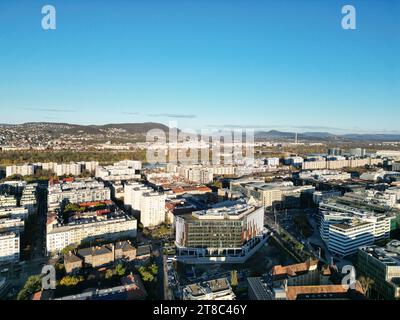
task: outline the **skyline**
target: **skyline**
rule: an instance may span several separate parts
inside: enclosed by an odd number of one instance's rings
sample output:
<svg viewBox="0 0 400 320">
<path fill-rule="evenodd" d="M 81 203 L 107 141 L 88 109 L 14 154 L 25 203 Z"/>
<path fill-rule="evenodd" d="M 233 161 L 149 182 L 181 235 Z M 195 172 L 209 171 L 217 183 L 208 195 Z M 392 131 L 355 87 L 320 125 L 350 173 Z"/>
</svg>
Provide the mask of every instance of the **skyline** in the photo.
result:
<svg viewBox="0 0 400 320">
<path fill-rule="evenodd" d="M 47 31 L 41 29 L 41 7 L 45 4 L 39 1 L 23 1 L 15 2 L 6 0 L 0 3 L 0 41 L 3 47 L 0 63 L 0 99 L 1 123 L 46 122 L 65 122 L 77 124 L 94 124 L 136 122 L 160 122 L 168 125 L 169 121 L 177 121 L 180 128 L 241 127 L 304 131 L 326 131 L 334 133 L 399 132 L 398 126 L 400 93 L 399 87 L 400 23 L 396 19 L 400 6 L 396 1 L 300 1 L 245 1 L 169 1 L 168 5 L 158 0 L 146 1 L 114 1 L 112 6 L 104 1 L 96 1 L 96 6 L 87 1 L 50 1 L 57 9 L 57 30 Z M 341 9 L 344 4 L 353 4 L 357 10 L 357 30 L 343 30 L 340 23 L 342 18 Z"/>
</svg>

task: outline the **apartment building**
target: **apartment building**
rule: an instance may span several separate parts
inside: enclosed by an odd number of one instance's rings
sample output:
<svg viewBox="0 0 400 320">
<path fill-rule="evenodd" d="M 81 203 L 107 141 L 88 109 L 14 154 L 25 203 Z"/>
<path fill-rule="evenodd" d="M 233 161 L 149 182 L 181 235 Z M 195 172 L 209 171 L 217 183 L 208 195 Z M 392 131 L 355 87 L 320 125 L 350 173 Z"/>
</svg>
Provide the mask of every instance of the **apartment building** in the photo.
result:
<svg viewBox="0 0 400 320">
<path fill-rule="evenodd" d="M 0 232 L 0 264 L 5 263 L 11 262 L 15 262 L 19 261 L 20 255 L 20 234 L 15 232 L 6 231 L 4 232 Z"/>
<path fill-rule="evenodd" d="M 248 197 L 252 197 L 261 205 L 267 208 L 276 205 L 280 205 L 285 203 L 289 204 L 290 200 L 292 200 L 296 198 L 299 199 L 302 193 L 307 192 L 313 193 L 315 189 L 312 185 L 294 186 L 292 182 L 288 181 L 268 183 L 263 182 L 242 180 L 232 182 L 230 187 L 232 191 L 240 192 Z"/>
<path fill-rule="evenodd" d="M 93 179 L 78 179 L 73 181 L 67 181 L 50 184 L 48 188 L 48 210 L 50 211 L 54 210 L 59 207 L 62 202 L 65 201 L 72 203 L 86 202 L 104 200 L 111 200 L 111 192 L 109 188 L 104 185 L 104 183 Z"/>
<path fill-rule="evenodd" d="M 166 218 L 166 211 L 165 207 L 166 195 L 156 192 L 146 192 L 148 193 L 143 193 L 140 199 L 140 221 L 144 227 L 154 227 L 161 224 L 165 222 Z"/>
<path fill-rule="evenodd" d="M 351 175 L 350 173 L 334 170 L 315 170 L 311 171 L 303 171 L 299 173 L 299 178 L 305 180 L 327 181 L 338 180 L 346 180 L 351 179 Z"/>
<path fill-rule="evenodd" d="M 36 213 L 37 207 L 37 194 L 36 196 L 37 190 L 37 183 L 32 183 L 26 185 L 23 190 L 22 195 L 20 199 L 20 205 L 28 209 L 28 214 L 32 214 Z"/>
<path fill-rule="evenodd" d="M 3 208 L 8 207 L 16 207 L 17 205 L 17 198 L 13 195 L 0 195 L 0 208 L 3 207 Z"/>
<path fill-rule="evenodd" d="M 56 218 L 48 219 L 47 226 L 46 243 L 47 251 L 50 252 L 59 251 L 71 244 L 79 244 L 83 241 L 92 241 L 96 239 L 113 240 L 118 240 L 122 237 L 136 237 L 137 231 L 137 220 L 133 217 L 126 215 L 119 211 L 118 211 L 105 215 L 79 219 L 78 219 L 66 224 L 60 223 Z"/>
<path fill-rule="evenodd" d="M 332 272 L 330 267 L 321 263 L 316 260 L 308 260 L 308 261 L 296 264 L 285 266 L 278 265 L 273 267 L 269 273 L 260 277 L 251 277 L 247 278 L 249 299 L 254 300 L 311 300 L 334 299 L 356 299 L 362 297 L 362 292 L 360 284 L 357 281 L 354 290 L 349 287 L 349 285 L 333 284 L 330 279 Z"/>
<path fill-rule="evenodd" d="M 306 170 L 327 169 L 334 170 L 341 169 L 347 167 L 354 168 L 359 167 L 363 167 L 367 165 L 371 166 L 376 165 L 383 163 L 383 160 L 379 158 L 370 158 L 372 157 L 359 158 L 353 157 L 355 158 L 347 157 L 349 158 L 338 156 L 328 157 L 326 159 L 314 161 L 304 161 L 301 166 L 302 170 Z"/>
<path fill-rule="evenodd" d="M 143 194 L 148 192 L 152 192 L 154 190 L 153 189 L 141 183 L 136 182 L 132 182 L 124 185 L 124 205 L 128 208 L 130 208 L 137 211 L 141 210 L 141 199 Z"/>
<path fill-rule="evenodd" d="M 25 164 L 21 165 L 16 165 L 6 166 L 6 177 L 8 177 L 14 175 L 19 175 L 23 176 L 32 175 L 35 173 L 35 165 L 31 164 Z"/>
<path fill-rule="evenodd" d="M 268 158 L 264 159 L 264 165 L 268 166 L 275 167 L 279 166 L 280 160 L 279 158 Z"/>
<path fill-rule="evenodd" d="M 57 176 L 69 175 L 76 176 L 80 175 L 82 172 L 82 165 L 78 163 L 76 163 L 70 162 L 72 163 L 68 163 L 56 164 L 54 172 L 55 172 Z"/>
<path fill-rule="evenodd" d="M 100 178 L 105 181 L 126 180 L 140 179 L 141 176 L 139 171 L 141 170 L 142 166 L 141 161 L 125 160 L 123 161 L 117 162 L 112 165 L 108 166 L 97 166 L 95 170 L 95 177 Z"/>
</svg>

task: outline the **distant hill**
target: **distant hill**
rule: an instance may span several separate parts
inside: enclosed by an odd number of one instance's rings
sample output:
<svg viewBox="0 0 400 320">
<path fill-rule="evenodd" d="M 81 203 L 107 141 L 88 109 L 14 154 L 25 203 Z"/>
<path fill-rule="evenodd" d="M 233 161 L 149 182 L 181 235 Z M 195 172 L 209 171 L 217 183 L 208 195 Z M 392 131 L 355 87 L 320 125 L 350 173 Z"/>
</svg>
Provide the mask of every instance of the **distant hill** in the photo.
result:
<svg viewBox="0 0 400 320">
<path fill-rule="evenodd" d="M 400 141 L 400 134 L 348 134 L 340 135 L 334 134 L 327 132 L 305 132 L 299 133 L 297 135 L 298 140 L 333 140 L 337 141 L 338 140 L 349 141 L 353 140 L 360 141 Z M 261 139 L 284 140 L 293 140 L 294 142 L 296 132 L 285 132 L 274 130 L 268 131 L 255 131 L 255 138 L 259 140 Z"/>
<path fill-rule="evenodd" d="M 169 129 L 169 127 L 163 124 L 159 123 L 148 122 L 142 123 L 121 123 L 115 124 L 93 125 L 81 125 L 65 123 L 32 122 L 19 125 L 15 125 L 14 127 L 20 127 L 22 128 L 27 127 L 31 129 L 35 128 L 39 130 L 41 129 L 49 133 L 59 133 L 77 134 L 81 133 L 86 134 L 102 134 L 106 131 L 114 129 L 124 130 L 126 133 L 133 134 L 146 134 L 149 130 L 154 129 L 160 129 L 165 131 Z"/>
</svg>

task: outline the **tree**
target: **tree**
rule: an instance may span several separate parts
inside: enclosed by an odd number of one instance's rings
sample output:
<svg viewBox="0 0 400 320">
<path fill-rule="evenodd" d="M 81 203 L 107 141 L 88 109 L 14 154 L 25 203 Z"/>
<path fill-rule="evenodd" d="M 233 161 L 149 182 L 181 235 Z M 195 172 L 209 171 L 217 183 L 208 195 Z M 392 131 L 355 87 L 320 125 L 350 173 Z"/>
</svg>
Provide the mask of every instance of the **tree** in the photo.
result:
<svg viewBox="0 0 400 320">
<path fill-rule="evenodd" d="M 69 287 L 78 285 L 78 284 L 84 280 L 82 276 L 64 276 L 60 281 L 60 285 L 63 286 Z"/>
<path fill-rule="evenodd" d="M 17 296 L 17 300 L 26 300 L 30 299 L 31 295 L 41 290 L 41 276 L 39 275 L 33 275 L 35 276 L 30 276 L 27 280 L 24 286 L 18 294 Z"/>
<path fill-rule="evenodd" d="M 231 286 L 233 287 L 237 287 L 238 283 L 237 270 L 232 270 L 231 273 Z"/>
<path fill-rule="evenodd" d="M 158 273 L 158 267 L 157 265 L 153 263 L 154 264 L 151 264 L 148 268 L 149 270 L 153 275 L 157 275 Z"/>
<path fill-rule="evenodd" d="M 303 244 L 299 243 L 298 242 L 295 246 L 296 250 L 300 252 L 303 250 L 304 246 Z"/>
<path fill-rule="evenodd" d="M 370 292 L 370 288 L 373 286 L 374 282 L 374 280 L 368 277 L 364 276 L 360 276 L 358 280 L 359 280 L 360 283 L 363 290 L 365 296 L 368 297 L 369 297 Z"/>
<path fill-rule="evenodd" d="M 115 273 L 119 276 L 124 276 L 126 271 L 126 269 L 122 264 L 118 264 L 115 269 Z"/>
<path fill-rule="evenodd" d="M 147 282 L 151 282 L 155 279 L 154 278 L 153 274 L 148 271 L 147 271 L 146 267 L 143 266 L 138 269 L 138 270 L 143 280 L 143 281 Z"/>
<path fill-rule="evenodd" d="M 112 269 L 107 269 L 106 273 L 105 274 L 105 279 L 111 279 L 114 275 L 114 273 Z"/>
<path fill-rule="evenodd" d="M 77 245 L 75 244 L 71 244 L 67 246 L 60 251 L 61 254 L 66 254 L 70 252 L 71 251 L 75 250 L 77 247 Z"/>
</svg>

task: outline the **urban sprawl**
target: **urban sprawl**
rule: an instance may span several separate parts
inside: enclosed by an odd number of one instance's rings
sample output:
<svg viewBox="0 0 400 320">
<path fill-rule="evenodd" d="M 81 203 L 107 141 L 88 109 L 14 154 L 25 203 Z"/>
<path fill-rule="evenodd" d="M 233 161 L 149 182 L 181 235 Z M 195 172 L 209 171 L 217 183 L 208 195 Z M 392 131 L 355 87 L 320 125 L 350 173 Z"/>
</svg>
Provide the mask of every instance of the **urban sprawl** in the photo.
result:
<svg viewBox="0 0 400 320">
<path fill-rule="evenodd" d="M 0 295 L 3 299 L 61 300 L 146 299 L 185 300 L 234 300 L 363 299 L 400 299 L 400 152 L 381 145 L 372 151 L 365 147 L 328 147 L 319 153 L 281 152 L 283 144 L 257 140 L 252 147 L 256 150 L 255 157 L 240 157 L 231 161 L 186 163 L 177 161 L 151 164 L 142 159 L 124 159 L 110 163 L 84 159 L 68 162 L 30 162 L 12 163 L 1 168 L 0 197 Z M 23 149 L 26 153 L 53 148 L 65 148 L 64 144 L 79 145 L 79 139 L 67 139 L 62 135 L 45 145 L 32 144 L 9 128 L 1 155 Z M 94 146 L 106 153 L 121 149 L 150 148 L 149 143 L 139 142 L 131 144 L 95 141 Z M 50 265 L 55 271 L 55 286 L 44 287 L 42 268 Z M 289 143 L 298 150 L 310 147 L 310 143 L 297 141 L 293 142 Z M 276 152 L 276 156 L 267 156 L 261 151 L 263 147 Z M 120 131 L 108 129 L 103 134 L 118 137 Z M 177 148 L 188 148 L 183 141 Z M 354 277 L 347 281 L 350 269 Z M 316 143 L 321 150 L 325 144 Z"/>
</svg>

